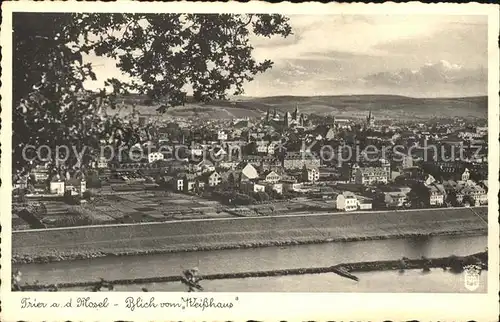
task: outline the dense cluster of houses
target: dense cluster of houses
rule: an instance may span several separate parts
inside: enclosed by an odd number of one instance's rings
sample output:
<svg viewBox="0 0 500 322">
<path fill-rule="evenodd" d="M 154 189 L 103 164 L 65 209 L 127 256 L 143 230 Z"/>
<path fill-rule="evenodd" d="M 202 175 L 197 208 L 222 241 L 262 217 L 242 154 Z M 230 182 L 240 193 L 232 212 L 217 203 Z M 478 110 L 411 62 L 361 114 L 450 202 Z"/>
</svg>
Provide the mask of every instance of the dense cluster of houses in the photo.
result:
<svg viewBox="0 0 500 322">
<path fill-rule="evenodd" d="M 474 144 L 487 147 L 487 127 L 459 121 L 427 124 L 402 124 L 376 125 L 371 111 L 363 122 L 336 119 L 332 117 L 324 117 L 321 124 L 316 124 L 296 108 L 291 112 L 268 111 L 261 120 L 240 119 L 236 120 L 188 121 L 184 119 L 158 126 L 156 137 L 135 147 L 146 152 L 133 159 L 109 160 L 103 157 L 96 158 L 93 167 L 103 181 L 113 177 L 125 182 L 138 182 L 147 177 L 166 188 L 181 192 L 199 194 L 216 189 L 236 190 L 240 193 L 248 194 L 265 192 L 272 198 L 289 195 L 331 200 L 333 208 L 345 211 L 385 208 L 457 206 L 462 205 L 482 205 L 487 203 L 487 148 L 480 153 L 467 153 L 464 160 L 429 160 L 426 143 L 433 142 L 448 147 L 458 144 L 462 147 Z M 77 175 L 66 173 L 49 173 L 47 166 L 39 165 L 23 175 L 14 178 L 14 188 L 20 189 L 28 187 L 28 178 L 45 185 L 44 193 L 63 195 L 68 191 L 76 195 L 82 195 L 86 189 L 85 175 L 81 172 Z M 324 146 L 365 146 L 370 144 L 381 149 L 397 145 L 404 148 L 387 156 L 371 155 L 371 161 L 343 159 L 343 150 L 331 148 L 329 158 L 322 154 Z M 168 151 L 156 147 L 168 144 Z"/>
</svg>

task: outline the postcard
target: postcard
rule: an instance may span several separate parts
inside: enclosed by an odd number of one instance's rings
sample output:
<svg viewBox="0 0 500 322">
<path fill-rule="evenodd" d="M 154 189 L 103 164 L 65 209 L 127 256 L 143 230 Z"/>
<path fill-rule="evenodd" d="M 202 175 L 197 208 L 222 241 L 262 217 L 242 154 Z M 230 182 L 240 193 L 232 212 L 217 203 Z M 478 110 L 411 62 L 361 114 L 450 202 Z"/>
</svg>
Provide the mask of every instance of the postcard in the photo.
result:
<svg viewBox="0 0 500 322">
<path fill-rule="evenodd" d="M 398 4 L 184 3 L 140 3 L 26 2 L 4 3 L 2 20 L 1 155 L 1 288 L 3 321 L 120 320 L 380 320 L 498 321 L 499 263 L 498 259 L 499 89 L 498 6 L 474 4 Z"/>
</svg>

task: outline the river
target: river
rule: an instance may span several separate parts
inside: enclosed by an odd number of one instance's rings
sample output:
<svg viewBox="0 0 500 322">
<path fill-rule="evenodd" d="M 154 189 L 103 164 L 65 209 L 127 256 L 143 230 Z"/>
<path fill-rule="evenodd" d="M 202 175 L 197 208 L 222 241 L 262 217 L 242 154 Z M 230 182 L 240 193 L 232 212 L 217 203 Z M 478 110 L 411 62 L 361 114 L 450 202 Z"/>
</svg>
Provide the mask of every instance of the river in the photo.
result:
<svg viewBox="0 0 500 322">
<path fill-rule="evenodd" d="M 41 283 L 66 283 L 80 281 L 93 281 L 101 277 L 107 280 L 124 279 L 179 275 L 183 268 L 198 267 L 201 274 L 227 273 L 279 269 L 329 266 L 341 263 L 399 259 L 403 257 L 416 258 L 423 256 L 430 258 L 454 255 L 466 255 L 483 251 L 487 245 L 487 236 L 474 236 L 462 237 L 442 236 L 436 237 L 409 239 L 398 239 L 346 242 L 290 246 L 175 253 L 141 256 L 108 257 L 83 260 L 37 264 L 28 264 L 14 265 L 13 269 L 19 269 L 23 274 L 23 280 L 30 283 L 38 280 Z M 329 288 L 329 280 L 337 286 L 338 276 L 334 274 L 321 274 L 319 275 L 237 279 L 221 281 L 204 281 L 207 288 L 219 291 L 243 290 L 266 291 L 324 291 L 324 287 Z M 398 288 L 396 280 L 403 282 L 411 276 L 414 283 L 405 282 L 400 284 L 399 288 L 418 291 L 421 284 L 420 279 L 428 280 L 428 287 L 437 288 L 443 283 L 449 288 L 451 284 L 459 284 L 460 276 L 444 272 L 434 271 L 430 275 L 409 273 L 394 279 L 395 272 L 379 272 L 363 273 L 359 276 L 372 276 L 365 279 L 368 284 L 363 287 L 363 282 L 353 284 L 356 291 L 383 291 L 392 287 Z M 349 291 L 351 283 L 342 279 L 345 288 L 339 291 Z M 374 285 L 385 285 L 380 289 Z M 134 288 L 133 284 L 125 288 Z"/>
</svg>

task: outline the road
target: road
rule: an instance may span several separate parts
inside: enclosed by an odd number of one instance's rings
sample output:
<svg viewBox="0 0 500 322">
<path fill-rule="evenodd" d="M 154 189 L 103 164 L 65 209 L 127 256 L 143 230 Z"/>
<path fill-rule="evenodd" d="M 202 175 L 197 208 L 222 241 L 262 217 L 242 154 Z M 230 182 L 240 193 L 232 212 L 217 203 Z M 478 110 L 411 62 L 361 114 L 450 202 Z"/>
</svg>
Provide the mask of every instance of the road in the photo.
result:
<svg viewBox="0 0 500 322">
<path fill-rule="evenodd" d="M 111 253 L 159 251 L 172 251 L 198 247 L 219 247 L 239 245 L 251 243 L 286 242 L 299 242 L 331 239 L 335 240 L 365 238 L 377 238 L 423 234 L 457 233 L 487 229 L 487 207 L 453 208 L 401 211 L 392 211 L 299 215 L 246 218 L 222 218 L 202 220 L 189 220 L 159 223 L 110 225 L 106 226 L 92 226 L 12 232 L 13 255 L 22 256 L 41 256 L 79 254 L 87 254 L 99 252 Z"/>
</svg>

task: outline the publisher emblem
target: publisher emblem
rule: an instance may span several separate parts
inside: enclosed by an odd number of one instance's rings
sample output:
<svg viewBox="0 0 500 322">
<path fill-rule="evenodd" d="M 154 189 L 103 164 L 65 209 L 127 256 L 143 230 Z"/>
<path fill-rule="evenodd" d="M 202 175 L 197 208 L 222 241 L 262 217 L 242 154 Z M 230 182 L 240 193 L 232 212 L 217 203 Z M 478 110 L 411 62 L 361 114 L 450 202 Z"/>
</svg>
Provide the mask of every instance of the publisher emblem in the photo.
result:
<svg viewBox="0 0 500 322">
<path fill-rule="evenodd" d="M 464 287 L 470 291 L 474 291 L 479 288 L 480 283 L 480 279 L 481 267 L 480 267 L 476 265 L 471 265 L 464 267 Z"/>
</svg>

